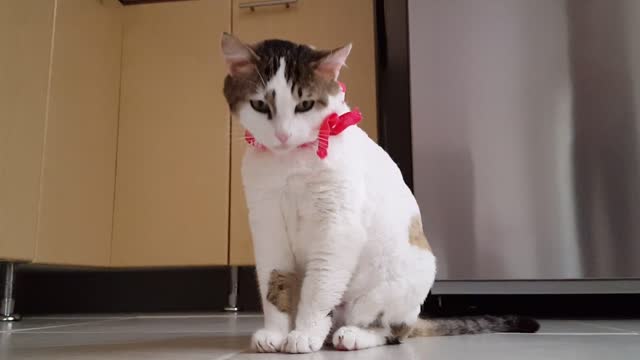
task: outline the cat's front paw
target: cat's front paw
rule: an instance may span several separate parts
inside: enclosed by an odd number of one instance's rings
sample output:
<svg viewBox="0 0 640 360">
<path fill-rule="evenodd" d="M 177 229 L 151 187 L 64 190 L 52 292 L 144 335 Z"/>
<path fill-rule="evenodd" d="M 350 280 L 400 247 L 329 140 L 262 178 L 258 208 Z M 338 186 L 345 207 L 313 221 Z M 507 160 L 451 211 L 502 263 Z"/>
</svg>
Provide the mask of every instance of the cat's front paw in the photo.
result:
<svg viewBox="0 0 640 360">
<path fill-rule="evenodd" d="M 305 332 L 299 331 L 294 330 L 289 333 L 283 344 L 282 349 L 283 352 L 292 353 L 307 353 L 314 352 L 320 350 L 324 342 L 324 337 L 319 336 L 315 336 L 311 334 Z"/>
<path fill-rule="evenodd" d="M 252 350 L 258 352 L 264 353 L 268 353 L 279 352 L 285 339 L 285 335 L 278 332 L 265 329 L 262 329 L 255 332 L 252 337 L 251 346 Z"/>
</svg>

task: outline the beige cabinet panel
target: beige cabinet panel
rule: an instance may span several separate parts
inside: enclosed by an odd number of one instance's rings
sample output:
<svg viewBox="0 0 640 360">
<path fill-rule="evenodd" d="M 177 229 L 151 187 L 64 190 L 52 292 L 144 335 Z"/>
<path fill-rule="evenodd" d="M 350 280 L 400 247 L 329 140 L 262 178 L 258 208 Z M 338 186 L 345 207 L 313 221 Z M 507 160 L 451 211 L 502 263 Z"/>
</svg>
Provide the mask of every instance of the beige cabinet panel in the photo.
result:
<svg viewBox="0 0 640 360">
<path fill-rule="evenodd" d="M 241 165 L 242 159 L 245 149 L 245 144 L 240 141 L 232 141 L 231 166 L 231 178 L 230 195 L 231 199 L 230 206 L 230 233 L 229 237 L 230 255 L 230 265 L 253 265 L 255 262 L 250 230 L 248 220 L 248 214 L 241 177 Z M 242 136 L 243 132 L 234 118 L 233 131 L 233 137 L 238 138 Z"/>
<path fill-rule="evenodd" d="M 251 43 L 269 38 L 280 38 L 313 45 L 317 48 L 334 48 L 352 41 L 354 47 L 347 61 L 348 67 L 341 72 L 340 79 L 347 85 L 347 101 L 353 106 L 359 107 L 364 116 L 361 126 L 372 138 L 377 139 L 376 86 L 375 61 L 374 12 L 372 0 L 300 0 L 289 8 L 278 6 L 256 8 L 254 12 L 249 9 L 240 9 L 239 5 L 251 0 L 233 0 L 233 33 L 245 42 Z M 232 148 L 230 246 L 230 263 L 236 265 L 253 264 L 253 253 L 247 219 L 247 214 L 240 177 L 240 164 L 245 144 L 240 141 L 232 141 Z M 234 119 L 233 139 L 242 138 L 242 130 Z"/>
<path fill-rule="evenodd" d="M 230 123 L 228 110 L 221 91 L 225 71 L 218 45 L 221 32 L 230 30 L 230 1 L 216 0 L 204 0 L 150 4 L 126 7 L 120 120 L 112 266 L 222 265 L 228 263 L 228 231 Z"/>
<path fill-rule="evenodd" d="M 45 137 L 36 255 L 35 261 L 39 263 L 105 266 L 109 265 L 112 225 L 119 91 L 122 30 L 122 6 L 115 0 L 58 0 L 55 17 L 48 120 Z"/>
<path fill-rule="evenodd" d="M 0 0 L 0 259 L 31 260 L 34 256 L 43 140 L 46 115 L 47 92 L 54 5 L 54 1 L 28 0 L 15 1 L 9 0 Z"/>
</svg>

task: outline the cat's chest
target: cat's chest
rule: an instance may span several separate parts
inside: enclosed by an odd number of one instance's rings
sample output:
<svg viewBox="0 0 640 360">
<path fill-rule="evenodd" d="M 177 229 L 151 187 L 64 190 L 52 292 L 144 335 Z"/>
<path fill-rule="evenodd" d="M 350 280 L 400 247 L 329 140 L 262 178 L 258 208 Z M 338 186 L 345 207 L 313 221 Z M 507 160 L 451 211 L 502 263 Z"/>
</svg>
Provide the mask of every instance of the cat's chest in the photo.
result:
<svg viewBox="0 0 640 360">
<path fill-rule="evenodd" d="M 319 232 L 314 230 L 314 226 L 319 226 L 322 216 L 328 212 L 322 210 L 328 196 L 334 198 L 333 204 L 344 201 L 336 189 L 348 176 L 340 163 L 332 162 L 328 159 L 321 161 L 314 157 L 304 158 L 290 158 L 286 161 L 257 154 L 251 154 L 249 158 L 244 160 L 243 177 L 249 206 L 257 204 L 263 209 L 280 213 L 278 217 L 282 219 L 288 242 L 298 264 L 304 264 L 312 243 L 320 239 L 313 239 Z M 265 199 L 271 200 L 266 203 Z"/>
<path fill-rule="evenodd" d="M 311 241 L 310 234 L 315 233 L 309 228 L 314 226 L 312 198 L 310 200 L 309 178 L 312 177 L 311 173 L 299 173 L 290 176 L 285 179 L 280 200 L 280 209 L 283 215 L 287 236 L 296 260 L 299 266 L 302 266 L 308 254 L 309 247 Z"/>
</svg>

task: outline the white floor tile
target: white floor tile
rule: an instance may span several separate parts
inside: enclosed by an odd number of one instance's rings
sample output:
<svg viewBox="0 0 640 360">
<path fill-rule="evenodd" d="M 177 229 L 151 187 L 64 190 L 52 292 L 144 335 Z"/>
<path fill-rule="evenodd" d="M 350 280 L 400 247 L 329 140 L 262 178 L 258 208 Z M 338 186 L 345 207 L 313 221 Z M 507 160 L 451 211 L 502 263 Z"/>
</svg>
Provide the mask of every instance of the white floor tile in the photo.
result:
<svg viewBox="0 0 640 360">
<path fill-rule="evenodd" d="M 236 316 L 223 314 L 211 315 L 191 315 L 183 316 L 171 314 L 155 316 L 135 316 L 111 318 L 97 317 L 91 320 L 86 317 L 45 317 L 25 319 L 0 333 L 0 360 L 117 359 L 136 360 L 140 359 L 221 360 L 293 360 L 289 354 L 254 354 L 247 352 L 251 333 L 262 325 L 262 318 L 253 314 Z M 610 360 L 627 359 L 636 359 L 640 353 L 640 337 L 635 331 L 640 328 L 640 321 L 623 321 L 603 320 L 593 321 L 571 320 L 542 320 L 541 332 L 535 335 L 517 334 L 498 334 L 410 339 L 405 345 L 389 346 L 354 352 L 340 352 L 329 349 L 313 354 L 295 356 L 296 360 L 331 360 L 336 359 L 361 360 L 391 359 L 395 360 L 414 359 L 433 359 L 442 360 L 471 358 L 475 360 L 550 359 Z"/>
</svg>

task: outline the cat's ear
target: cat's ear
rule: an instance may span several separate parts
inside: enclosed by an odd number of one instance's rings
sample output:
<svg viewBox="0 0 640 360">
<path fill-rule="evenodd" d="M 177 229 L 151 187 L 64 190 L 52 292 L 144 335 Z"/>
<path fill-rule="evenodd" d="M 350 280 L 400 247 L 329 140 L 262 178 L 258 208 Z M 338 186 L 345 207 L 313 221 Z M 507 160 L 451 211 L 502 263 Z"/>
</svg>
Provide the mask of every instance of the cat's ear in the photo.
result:
<svg viewBox="0 0 640 360">
<path fill-rule="evenodd" d="M 331 79 L 335 81 L 338 77 L 341 69 L 345 64 L 352 47 L 351 43 L 336 49 L 329 51 L 328 54 L 318 61 L 315 72 L 320 75 Z"/>
<path fill-rule="evenodd" d="M 221 43 L 221 49 L 228 68 L 228 71 L 231 76 L 235 76 L 249 73 L 254 71 L 255 63 L 259 58 L 251 48 L 232 35 L 226 32 L 222 34 Z"/>
</svg>

